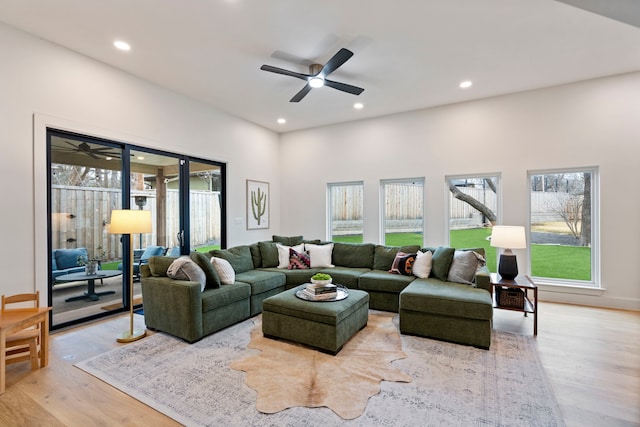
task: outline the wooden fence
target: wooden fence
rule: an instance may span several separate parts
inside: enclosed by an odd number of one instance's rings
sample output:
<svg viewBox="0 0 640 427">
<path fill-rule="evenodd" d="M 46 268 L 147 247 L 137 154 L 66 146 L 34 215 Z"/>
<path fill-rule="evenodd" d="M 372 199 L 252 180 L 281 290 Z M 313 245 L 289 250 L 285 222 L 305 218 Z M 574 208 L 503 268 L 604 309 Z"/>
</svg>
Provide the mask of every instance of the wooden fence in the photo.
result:
<svg viewBox="0 0 640 427">
<path fill-rule="evenodd" d="M 112 209 L 120 209 L 121 193 L 120 189 L 91 188 L 60 186 L 53 186 L 52 191 L 52 228 L 51 232 L 53 248 L 67 248 L 86 247 L 91 257 L 103 251 L 105 260 L 122 259 L 120 240 L 120 235 L 108 234 L 108 226 Z M 203 191 L 190 191 L 191 247 L 219 242 L 220 238 L 221 210 L 219 192 Z M 132 193 L 130 206 L 135 207 L 135 196 L 146 196 L 147 203 L 143 208 L 152 212 L 154 227 L 152 233 L 133 236 L 133 244 L 136 249 L 158 244 L 169 248 L 177 245 L 177 234 L 180 230 L 179 221 L 179 191 L 168 189 L 166 197 L 166 240 L 158 243 L 155 223 L 157 208 L 155 191 L 137 191 Z"/>
</svg>

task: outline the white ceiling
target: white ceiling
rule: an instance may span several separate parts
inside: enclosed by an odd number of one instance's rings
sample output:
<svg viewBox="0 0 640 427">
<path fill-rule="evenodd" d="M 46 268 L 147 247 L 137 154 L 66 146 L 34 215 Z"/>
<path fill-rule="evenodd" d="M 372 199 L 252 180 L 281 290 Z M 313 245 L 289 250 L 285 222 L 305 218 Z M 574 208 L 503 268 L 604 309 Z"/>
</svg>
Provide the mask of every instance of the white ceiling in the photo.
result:
<svg viewBox="0 0 640 427">
<path fill-rule="evenodd" d="M 632 18 L 625 23 L 554 0 L 324 0 L 320 2 L 304 0 L 0 0 L 0 21 L 206 103 L 231 114 L 279 132 L 283 132 L 430 107 L 640 70 L 640 29 Z M 309 62 L 324 63 L 343 46 L 356 54 L 328 78 L 366 88 L 359 97 L 326 87 L 314 90 L 298 104 L 288 100 L 304 86 L 304 81 L 259 70 L 263 63 L 307 74 Z M 640 1 L 602 0 L 610 10 L 620 5 L 618 16 L 640 16 Z M 111 43 L 118 38 L 128 41 L 133 49 L 127 53 L 115 50 Z M 457 84 L 466 79 L 473 80 L 473 87 L 462 91 Z M 366 106 L 357 112 L 352 106 L 358 100 Z M 285 125 L 276 124 L 278 116 L 288 119 Z"/>
</svg>

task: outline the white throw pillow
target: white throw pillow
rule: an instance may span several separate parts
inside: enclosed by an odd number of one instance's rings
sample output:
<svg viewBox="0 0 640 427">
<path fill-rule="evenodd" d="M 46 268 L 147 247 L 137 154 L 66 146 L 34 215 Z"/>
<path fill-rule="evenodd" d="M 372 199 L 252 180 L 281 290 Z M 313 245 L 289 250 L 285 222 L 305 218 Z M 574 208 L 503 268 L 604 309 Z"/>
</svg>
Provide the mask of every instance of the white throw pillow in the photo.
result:
<svg viewBox="0 0 640 427">
<path fill-rule="evenodd" d="M 232 266 L 227 260 L 222 258 L 212 257 L 211 262 L 216 272 L 220 278 L 221 283 L 227 285 L 231 285 L 235 283 L 235 272 Z"/>
<path fill-rule="evenodd" d="M 309 253 L 310 259 L 310 264 L 311 268 L 318 267 L 336 267 L 331 263 L 332 259 L 332 253 L 334 245 L 333 242 L 329 244 L 322 245 L 312 244 L 305 244 L 305 250 Z"/>
<path fill-rule="evenodd" d="M 453 260 L 448 275 L 447 281 L 473 285 L 473 283 L 477 270 L 485 264 L 484 257 L 474 251 L 467 251 L 455 250 Z"/>
<path fill-rule="evenodd" d="M 278 250 L 279 263 L 277 268 L 284 269 L 288 269 L 289 265 L 289 261 L 290 255 L 289 249 L 293 249 L 295 251 L 300 253 L 304 251 L 304 244 L 300 244 L 295 246 L 287 246 L 279 244 L 275 244 Z"/>
<path fill-rule="evenodd" d="M 423 252 L 418 250 L 417 256 L 413 264 L 412 271 L 413 275 L 419 278 L 428 278 L 432 267 L 432 253 L 429 251 Z"/>
<path fill-rule="evenodd" d="M 167 276 L 176 280 L 185 280 L 195 282 L 199 282 L 201 286 L 201 292 L 204 291 L 206 284 L 206 276 L 204 271 L 193 261 L 189 257 L 185 256 L 173 261 L 167 270 Z"/>
</svg>

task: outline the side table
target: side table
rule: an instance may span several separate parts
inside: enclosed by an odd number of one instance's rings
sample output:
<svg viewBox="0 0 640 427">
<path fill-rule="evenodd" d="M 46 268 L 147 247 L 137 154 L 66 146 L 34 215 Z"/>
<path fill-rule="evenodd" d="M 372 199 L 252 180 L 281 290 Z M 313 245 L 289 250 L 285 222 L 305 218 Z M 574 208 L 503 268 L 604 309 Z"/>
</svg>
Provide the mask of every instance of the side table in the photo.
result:
<svg viewBox="0 0 640 427">
<path fill-rule="evenodd" d="M 523 312 L 526 317 L 529 312 L 533 315 L 534 332 L 534 336 L 537 336 L 538 304 L 538 290 L 537 286 L 529 276 L 521 275 L 512 280 L 503 279 L 496 273 L 490 273 L 490 281 L 494 308 Z M 497 287 L 506 288 L 515 288 L 523 291 L 524 295 L 524 303 L 522 307 L 519 307 L 500 304 L 496 290 Z M 529 291 L 533 291 L 533 299 L 530 298 Z"/>
</svg>

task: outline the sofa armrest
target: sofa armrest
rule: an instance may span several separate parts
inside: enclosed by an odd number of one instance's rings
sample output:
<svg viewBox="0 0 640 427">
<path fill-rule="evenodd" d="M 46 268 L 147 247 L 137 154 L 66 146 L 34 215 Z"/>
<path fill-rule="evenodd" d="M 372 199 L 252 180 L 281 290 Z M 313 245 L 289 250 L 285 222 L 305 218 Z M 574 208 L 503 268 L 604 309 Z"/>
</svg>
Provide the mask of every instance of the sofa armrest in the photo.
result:
<svg viewBox="0 0 640 427">
<path fill-rule="evenodd" d="M 481 288 L 487 290 L 490 294 L 492 291 L 490 281 L 490 273 L 487 267 L 485 266 L 477 271 L 475 279 L 475 284 L 477 288 Z"/>
<path fill-rule="evenodd" d="M 201 284 L 196 282 L 177 280 L 166 277 L 146 277 L 141 278 L 145 322 L 147 327 L 159 330 L 184 339 L 189 342 L 198 341 L 203 335 Z"/>
</svg>

